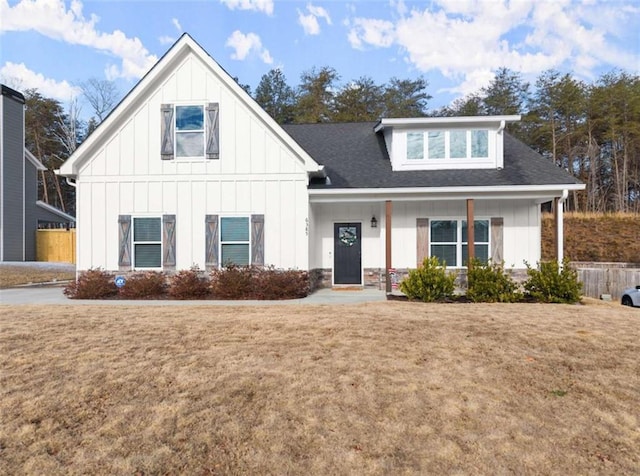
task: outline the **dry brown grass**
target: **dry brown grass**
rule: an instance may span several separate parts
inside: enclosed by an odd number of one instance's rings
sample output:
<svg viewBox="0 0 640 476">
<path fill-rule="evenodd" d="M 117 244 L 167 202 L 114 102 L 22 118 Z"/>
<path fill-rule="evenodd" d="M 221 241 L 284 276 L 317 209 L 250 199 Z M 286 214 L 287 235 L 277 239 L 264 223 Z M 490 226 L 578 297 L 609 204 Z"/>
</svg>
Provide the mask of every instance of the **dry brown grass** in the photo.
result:
<svg viewBox="0 0 640 476">
<path fill-rule="evenodd" d="M 565 235 L 564 250 L 565 255 L 572 261 L 621 262 L 640 263 L 640 215 L 628 213 L 599 214 L 591 213 L 573 213 L 565 213 L 564 220 L 564 231 Z M 542 259 L 552 259 L 555 251 L 553 245 L 554 227 L 553 216 L 549 214 L 543 214 L 542 221 Z"/>
<path fill-rule="evenodd" d="M 0 307 L 0 474 L 636 474 L 640 466 L 640 310 L 591 301 L 585 306 L 524 304 L 504 305 L 433 305 L 393 302 L 345 306 L 203 307 L 158 307 L 45 306 Z"/>
<path fill-rule="evenodd" d="M 23 284 L 48 282 L 55 281 L 62 281 L 75 279 L 75 272 L 64 269 L 59 269 L 53 268 L 49 269 L 45 269 L 38 267 L 20 266 L 2 265 L 0 268 L 0 288 L 7 288 Z"/>
</svg>

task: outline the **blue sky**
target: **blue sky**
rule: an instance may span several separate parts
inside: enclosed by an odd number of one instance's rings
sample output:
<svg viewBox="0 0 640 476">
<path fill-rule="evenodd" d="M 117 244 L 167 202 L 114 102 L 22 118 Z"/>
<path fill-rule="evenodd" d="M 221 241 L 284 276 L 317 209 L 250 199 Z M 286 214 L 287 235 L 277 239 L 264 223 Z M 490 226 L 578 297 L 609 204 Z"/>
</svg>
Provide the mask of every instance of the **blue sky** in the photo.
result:
<svg viewBox="0 0 640 476">
<path fill-rule="evenodd" d="M 281 68 L 291 86 L 297 86 L 301 73 L 314 67 L 333 66 L 341 76 L 341 84 L 368 75 L 381 85 L 393 77 L 410 80 L 422 75 L 429 83 L 432 110 L 490 83 L 496 69 L 503 66 L 521 73 L 524 78 L 533 82 L 542 71 L 553 68 L 590 82 L 603 73 L 618 68 L 634 74 L 640 74 L 640 2 L 636 0 L 445 0 L 416 1 L 400 0 L 305 1 L 291 0 L 200 0 L 196 1 L 146 0 L 85 1 L 75 0 L 0 0 L 0 80 L 17 89 L 36 88 L 44 95 L 66 103 L 79 92 L 78 84 L 90 78 L 114 80 L 123 96 L 184 31 L 192 35 L 224 69 L 254 90 L 263 74 L 274 68 Z"/>
</svg>

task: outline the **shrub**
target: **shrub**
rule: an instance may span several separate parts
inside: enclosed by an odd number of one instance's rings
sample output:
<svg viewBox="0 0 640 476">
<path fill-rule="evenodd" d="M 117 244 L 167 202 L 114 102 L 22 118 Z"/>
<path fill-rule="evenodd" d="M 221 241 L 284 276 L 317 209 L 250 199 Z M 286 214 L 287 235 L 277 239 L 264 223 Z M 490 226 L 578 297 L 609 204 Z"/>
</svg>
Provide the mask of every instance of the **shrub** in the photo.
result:
<svg viewBox="0 0 640 476">
<path fill-rule="evenodd" d="M 118 289 L 115 284 L 114 279 L 114 275 L 99 268 L 95 268 L 80 272 L 76 280 L 70 282 L 64 289 L 64 294 L 71 299 L 102 299 L 114 296 L 118 293 Z"/>
<path fill-rule="evenodd" d="M 556 261 L 542 262 L 538 263 L 539 269 L 535 269 L 531 267 L 526 262 L 528 279 L 524 283 L 524 289 L 535 300 L 548 303 L 565 303 L 569 304 L 579 302 L 582 288 L 582 284 L 578 279 L 577 271 L 571 269 L 568 258 L 564 258 L 561 269 Z"/>
<path fill-rule="evenodd" d="M 467 278 L 468 285 L 466 294 L 469 299 L 474 302 L 516 302 L 522 299 L 522 294 L 518 290 L 518 284 L 512 279 L 511 275 L 505 272 L 503 264 L 494 263 L 490 261 L 485 264 L 477 259 L 473 259 L 472 266 L 468 269 Z"/>
<path fill-rule="evenodd" d="M 305 297 L 309 291 L 309 276 L 307 272 L 295 270 L 282 270 L 276 269 L 272 266 L 264 268 L 252 266 L 244 266 L 230 265 L 225 268 L 213 270 L 211 274 L 211 289 L 215 298 L 222 299 L 250 299 L 273 300 L 291 299 Z"/>
<path fill-rule="evenodd" d="M 294 270 L 279 270 L 272 267 L 261 269 L 254 274 L 255 286 L 255 299 L 276 300 L 301 298 L 308 295 L 310 287 L 309 275 L 306 271 Z"/>
<path fill-rule="evenodd" d="M 212 270 L 210 284 L 213 295 L 216 299 L 251 299 L 254 292 L 253 287 L 254 287 L 253 278 L 254 268 L 247 266 L 240 266 L 231 264 L 224 268 Z"/>
<path fill-rule="evenodd" d="M 456 278 L 456 274 L 446 272 L 446 263 L 440 264 L 438 258 L 434 256 L 429 258 L 425 258 L 421 266 L 414 270 L 410 270 L 408 277 L 401 281 L 399 286 L 401 291 L 411 300 L 420 300 L 424 302 L 432 302 L 446 299 L 452 296 L 454 291 L 454 283 Z"/>
<path fill-rule="evenodd" d="M 147 272 L 137 273 L 127 279 L 125 286 L 119 289 L 119 293 L 123 298 L 136 299 L 152 297 L 156 297 L 164 294 L 166 290 L 166 278 L 164 274 L 160 272 L 149 271 Z"/>
<path fill-rule="evenodd" d="M 201 270 L 195 265 L 188 270 L 183 270 L 170 277 L 169 282 L 168 293 L 172 298 L 185 300 L 188 299 L 205 299 L 210 293 L 208 278 L 201 276 Z"/>
</svg>

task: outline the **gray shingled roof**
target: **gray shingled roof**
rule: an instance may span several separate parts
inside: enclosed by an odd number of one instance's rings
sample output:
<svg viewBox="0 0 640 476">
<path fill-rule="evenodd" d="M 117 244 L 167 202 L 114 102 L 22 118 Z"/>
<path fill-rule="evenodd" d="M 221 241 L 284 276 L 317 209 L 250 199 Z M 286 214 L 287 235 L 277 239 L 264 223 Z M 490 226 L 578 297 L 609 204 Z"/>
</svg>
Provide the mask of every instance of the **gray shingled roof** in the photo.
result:
<svg viewBox="0 0 640 476">
<path fill-rule="evenodd" d="M 391 165 L 382 134 L 374 132 L 375 121 L 361 123 L 340 123 L 285 125 L 284 128 L 302 148 L 306 150 L 317 163 L 324 165 L 332 184 L 311 182 L 310 188 L 378 188 L 423 187 L 488 186 L 521 185 L 547 185 L 576 184 L 580 182 L 568 173 L 556 166 L 520 141 L 505 133 L 504 146 L 505 155 L 503 169 L 408 171 L 392 171 Z"/>
</svg>

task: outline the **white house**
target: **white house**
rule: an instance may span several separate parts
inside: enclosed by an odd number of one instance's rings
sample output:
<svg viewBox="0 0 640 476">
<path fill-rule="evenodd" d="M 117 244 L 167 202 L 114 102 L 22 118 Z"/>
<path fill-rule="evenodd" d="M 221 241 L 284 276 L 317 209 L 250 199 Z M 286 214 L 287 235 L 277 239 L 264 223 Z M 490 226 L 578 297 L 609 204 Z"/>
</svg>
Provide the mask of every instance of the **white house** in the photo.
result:
<svg viewBox="0 0 640 476">
<path fill-rule="evenodd" d="M 77 270 L 99 267 L 114 271 L 187 269 L 193 265 L 209 269 L 231 262 L 310 270 L 324 285 L 381 286 L 387 269 L 415 268 L 426 256 L 435 255 L 446 260 L 448 266 L 463 268 L 470 248 L 478 258 L 491 258 L 518 269 L 540 260 L 540 203 L 556 200 L 559 230 L 562 226 L 562 201 L 570 190 L 583 190 L 584 185 L 505 132 L 505 123 L 519 120 L 518 116 L 388 119 L 373 123 L 279 125 L 187 34 L 182 36 L 96 130 L 63 165 L 59 172 L 77 185 Z M 558 234 L 558 257 L 562 256 L 562 233 Z"/>
</svg>

